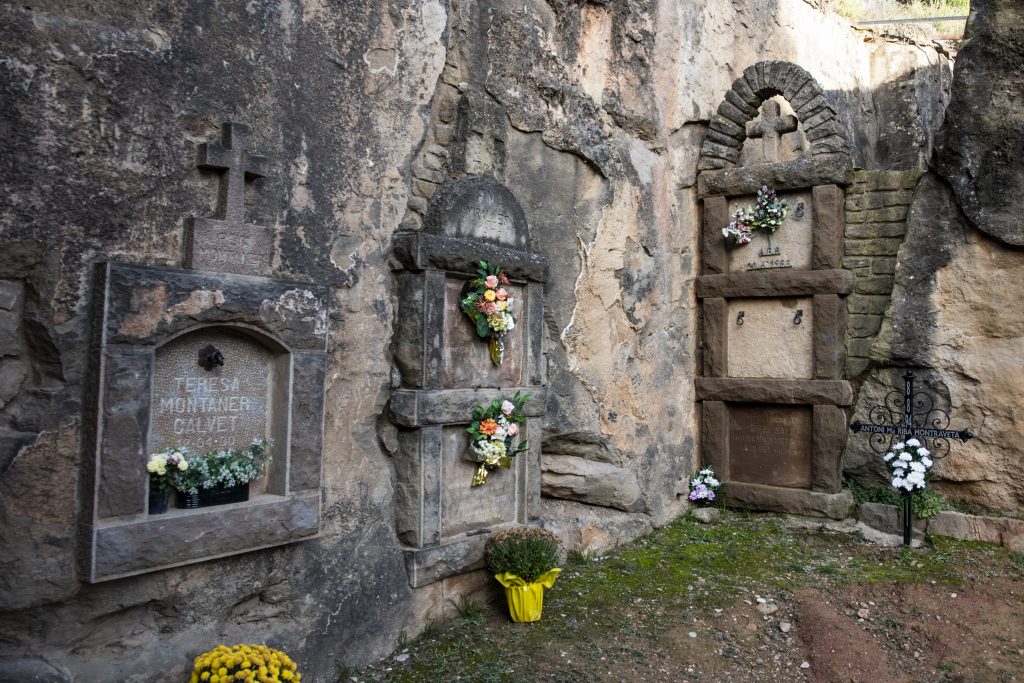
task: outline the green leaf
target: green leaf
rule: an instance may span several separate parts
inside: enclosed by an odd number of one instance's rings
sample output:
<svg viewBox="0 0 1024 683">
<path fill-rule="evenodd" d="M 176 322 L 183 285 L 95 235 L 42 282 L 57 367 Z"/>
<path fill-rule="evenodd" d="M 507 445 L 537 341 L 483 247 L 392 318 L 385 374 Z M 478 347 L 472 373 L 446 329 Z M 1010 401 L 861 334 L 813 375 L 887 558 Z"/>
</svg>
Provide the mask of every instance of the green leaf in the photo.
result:
<svg viewBox="0 0 1024 683">
<path fill-rule="evenodd" d="M 479 337 L 486 338 L 490 335 L 490 329 L 488 325 L 487 319 L 484 315 L 481 315 L 475 320 L 476 324 L 476 330 Z"/>
</svg>

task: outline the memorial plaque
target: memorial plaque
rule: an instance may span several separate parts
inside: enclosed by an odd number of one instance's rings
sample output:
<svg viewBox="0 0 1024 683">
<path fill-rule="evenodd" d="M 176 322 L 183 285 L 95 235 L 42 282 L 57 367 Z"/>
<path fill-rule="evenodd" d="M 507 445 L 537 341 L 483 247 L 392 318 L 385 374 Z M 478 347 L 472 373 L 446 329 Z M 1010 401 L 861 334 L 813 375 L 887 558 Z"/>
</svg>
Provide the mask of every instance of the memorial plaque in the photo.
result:
<svg viewBox="0 0 1024 683">
<path fill-rule="evenodd" d="M 465 459 L 470 441 L 464 425 L 444 427 L 442 441 L 442 477 L 441 504 L 442 536 L 450 537 L 470 530 L 516 521 L 516 489 L 518 458 L 527 456 L 517 456 L 510 469 L 498 469 L 490 473 L 486 485 L 473 487 L 469 484 L 478 465 Z"/>
<path fill-rule="evenodd" d="M 529 236 L 524 212 L 512 193 L 503 185 L 489 176 L 469 176 L 444 183 L 433 195 L 424 220 L 424 229 L 428 232 L 463 238 L 468 238 L 505 245 L 518 249 L 527 249 L 529 245 Z"/>
<path fill-rule="evenodd" d="M 809 269 L 811 265 L 814 221 L 811 190 L 791 192 L 778 192 L 778 198 L 786 202 L 789 208 L 787 216 L 782 225 L 772 235 L 763 230 L 754 230 L 752 242 L 742 246 L 731 246 L 728 252 L 729 272 L 741 272 L 771 269 Z M 749 195 L 729 198 L 729 221 L 738 209 L 746 209 L 755 205 L 756 195 Z"/>
<path fill-rule="evenodd" d="M 813 379 L 813 297 L 766 298 L 732 299 L 728 301 L 727 326 L 728 333 L 727 350 L 727 377 L 786 379 Z"/>
<path fill-rule="evenodd" d="M 813 407 L 807 406 L 729 404 L 729 457 L 730 479 L 740 482 L 795 488 L 809 488 L 811 484 Z"/>
<path fill-rule="evenodd" d="M 245 336 L 215 329 L 191 332 L 170 342 L 156 351 L 152 406 L 153 417 L 150 438 L 150 452 L 156 452 L 168 447 L 185 447 L 200 453 L 211 450 L 247 448 L 254 439 L 270 439 L 273 422 L 271 392 L 275 383 L 275 354 L 258 342 Z M 204 352 L 211 346 L 222 352 L 224 363 L 207 370 L 203 365 Z"/>
<path fill-rule="evenodd" d="M 523 385 L 524 352 L 523 333 L 527 317 L 525 289 L 511 285 L 507 289 L 514 298 L 513 313 L 516 319 L 516 326 L 503 337 L 505 348 L 504 362 L 498 367 L 490 361 L 487 342 L 477 335 L 473 321 L 460 308 L 460 296 L 465 280 L 448 278 L 445 285 L 445 329 L 443 388 L 480 387 L 493 388 Z"/>
</svg>

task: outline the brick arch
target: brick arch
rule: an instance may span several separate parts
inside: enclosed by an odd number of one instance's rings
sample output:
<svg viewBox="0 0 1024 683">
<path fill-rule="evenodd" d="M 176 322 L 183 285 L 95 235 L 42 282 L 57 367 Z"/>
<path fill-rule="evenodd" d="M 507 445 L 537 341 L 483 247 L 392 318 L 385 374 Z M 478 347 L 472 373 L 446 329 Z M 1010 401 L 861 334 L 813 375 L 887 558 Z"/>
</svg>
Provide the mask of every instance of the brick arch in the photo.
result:
<svg viewBox="0 0 1024 683">
<path fill-rule="evenodd" d="M 827 154 L 841 154 L 849 157 L 849 146 L 846 137 L 838 123 L 833 105 L 818 83 L 806 70 L 789 62 L 769 60 L 759 62 L 749 67 L 733 83 L 712 119 L 700 155 L 698 170 L 710 170 L 734 167 L 739 158 L 742 145 L 746 138 L 746 124 L 756 117 L 763 102 L 776 95 L 782 95 L 792 106 L 811 146 L 811 157 Z"/>
</svg>

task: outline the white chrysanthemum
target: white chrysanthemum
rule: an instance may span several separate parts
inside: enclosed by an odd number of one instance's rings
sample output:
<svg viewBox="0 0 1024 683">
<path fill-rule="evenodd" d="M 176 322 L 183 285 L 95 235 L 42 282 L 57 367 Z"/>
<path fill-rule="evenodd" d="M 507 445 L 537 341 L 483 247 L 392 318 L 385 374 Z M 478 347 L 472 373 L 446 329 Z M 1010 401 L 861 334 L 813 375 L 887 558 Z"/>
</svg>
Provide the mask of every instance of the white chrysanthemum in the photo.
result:
<svg viewBox="0 0 1024 683">
<path fill-rule="evenodd" d="M 932 459 L 926 456 L 924 456 L 921 461 L 925 466 L 925 467 L 930 468 L 933 464 L 933 463 Z"/>
<path fill-rule="evenodd" d="M 899 455 L 900 460 L 905 462 L 909 462 L 913 460 L 913 458 L 909 453 L 905 452 L 904 452 Z"/>
<path fill-rule="evenodd" d="M 910 439 L 906 441 L 906 446 L 912 447 L 916 447 L 921 445 L 920 441 L 915 438 Z"/>
<path fill-rule="evenodd" d="M 917 453 L 919 457 L 926 456 L 930 455 L 932 453 L 927 449 L 922 447 L 918 449 Z"/>
<path fill-rule="evenodd" d="M 712 488 L 719 486 L 720 482 L 715 478 L 710 476 L 705 479 L 706 485 Z"/>
<path fill-rule="evenodd" d="M 502 457 L 506 456 L 506 449 L 503 441 L 483 440 L 479 440 L 473 443 L 473 450 L 487 462 L 492 464 Z"/>
<path fill-rule="evenodd" d="M 893 446 L 893 450 L 896 451 L 901 450 L 905 448 L 905 443 L 901 442 L 899 443 L 898 443 Z"/>
<path fill-rule="evenodd" d="M 906 481 L 920 488 L 924 488 L 925 485 L 924 472 L 914 471 L 909 474 L 906 478 Z"/>
<path fill-rule="evenodd" d="M 884 461 L 888 462 L 895 457 L 895 453 L 889 452 L 883 457 Z"/>
<path fill-rule="evenodd" d="M 892 479 L 892 486 L 895 488 L 899 488 L 903 487 L 905 480 L 898 476 Z"/>
<path fill-rule="evenodd" d="M 923 463 L 919 462 L 910 462 L 910 469 L 918 473 L 923 473 L 926 471 L 926 467 Z"/>
</svg>

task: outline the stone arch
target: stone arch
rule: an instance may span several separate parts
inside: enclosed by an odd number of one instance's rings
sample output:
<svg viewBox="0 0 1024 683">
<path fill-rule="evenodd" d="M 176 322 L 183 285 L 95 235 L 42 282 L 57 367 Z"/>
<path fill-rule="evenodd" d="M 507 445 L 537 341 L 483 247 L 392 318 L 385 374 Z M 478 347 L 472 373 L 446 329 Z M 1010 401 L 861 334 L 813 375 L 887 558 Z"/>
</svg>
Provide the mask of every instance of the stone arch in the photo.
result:
<svg viewBox="0 0 1024 683">
<path fill-rule="evenodd" d="M 782 95 L 792 106 L 810 144 L 812 157 L 837 154 L 850 156 L 848 141 L 837 120 L 833 105 L 818 83 L 806 70 L 789 62 L 770 60 L 759 62 L 749 67 L 733 83 L 712 119 L 702 148 L 698 166 L 698 171 L 731 168 L 737 163 L 746 134 L 746 124 L 756 117 L 763 102 L 776 95 Z"/>
</svg>

